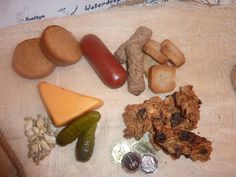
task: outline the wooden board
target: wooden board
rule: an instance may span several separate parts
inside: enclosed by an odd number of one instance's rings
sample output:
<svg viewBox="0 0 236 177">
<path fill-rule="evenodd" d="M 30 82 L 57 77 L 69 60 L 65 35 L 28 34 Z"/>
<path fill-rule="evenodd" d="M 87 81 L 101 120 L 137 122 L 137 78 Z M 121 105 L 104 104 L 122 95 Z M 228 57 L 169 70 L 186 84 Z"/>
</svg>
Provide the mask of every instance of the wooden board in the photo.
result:
<svg viewBox="0 0 236 177">
<path fill-rule="evenodd" d="M 236 5 L 217 7 L 211 7 L 182 3 L 163 5 L 156 7 L 143 7 L 115 9 L 100 13 L 54 19 L 0 29 L 0 125 L 10 144 L 16 152 L 22 162 L 29 177 L 72 177 L 76 176 L 87 177 L 91 176 L 96 177 L 112 177 L 129 176 L 120 167 L 113 164 L 111 160 L 111 148 L 114 143 L 123 139 L 122 132 L 124 125 L 121 116 L 126 105 L 133 103 L 139 103 L 155 95 L 148 89 L 138 97 L 134 96 L 128 93 L 126 84 L 118 89 L 110 89 L 102 83 L 84 58 L 74 65 L 65 67 L 59 67 L 47 78 L 38 80 L 28 80 L 20 77 L 11 69 L 11 60 L 14 49 L 19 42 L 28 38 L 39 37 L 43 29 L 48 25 L 57 24 L 63 26 L 69 30 L 79 39 L 87 33 L 94 33 L 100 37 L 113 53 L 141 24 L 153 29 L 153 39 L 161 41 L 167 38 L 173 41 L 182 50 L 186 57 L 186 64 L 177 70 L 176 80 L 177 88 L 189 84 L 193 85 L 195 91 L 203 102 L 201 109 L 201 119 L 195 132 L 212 140 L 214 149 L 210 160 L 204 163 L 196 162 L 183 158 L 175 161 L 162 152 L 158 152 L 159 170 L 156 176 L 170 177 L 174 176 L 181 177 L 207 177 L 236 176 L 236 111 L 235 107 L 236 101 L 236 94 L 232 88 L 229 75 L 232 67 L 236 62 Z M 27 115 L 34 116 L 40 113 L 46 115 L 36 87 L 40 80 L 47 81 L 78 92 L 103 99 L 105 103 L 99 110 L 103 116 L 99 123 L 96 134 L 96 145 L 92 159 L 87 163 L 76 162 L 74 154 L 75 143 L 62 148 L 57 146 L 47 158 L 37 167 L 31 160 L 27 158 L 27 144 L 23 129 L 24 122 L 23 117 Z M 134 176 L 147 176 L 140 172 L 136 172 Z"/>
</svg>

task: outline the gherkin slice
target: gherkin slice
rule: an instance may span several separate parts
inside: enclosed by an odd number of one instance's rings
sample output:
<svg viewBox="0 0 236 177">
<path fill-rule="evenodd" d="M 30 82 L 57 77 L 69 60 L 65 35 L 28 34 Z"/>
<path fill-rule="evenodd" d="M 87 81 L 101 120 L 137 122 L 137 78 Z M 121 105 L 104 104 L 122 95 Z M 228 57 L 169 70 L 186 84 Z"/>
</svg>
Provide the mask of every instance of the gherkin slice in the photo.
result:
<svg viewBox="0 0 236 177">
<path fill-rule="evenodd" d="M 88 161 L 91 157 L 92 156 L 95 144 L 95 134 L 97 126 L 97 123 L 95 123 L 81 136 L 79 136 L 76 146 L 75 152 L 76 156 L 76 159 L 79 161 L 84 162 Z"/>
<path fill-rule="evenodd" d="M 91 111 L 83 115 L 71 123 L 66 127 L 60 131 L 56 138 L 57 144 L 64 146 L 70 143 L 71 143 L 77 138 L 86 132 L 88 129 L 99 121 L 101 116 L 99 112 L 95 111 Z"/>
</svg>

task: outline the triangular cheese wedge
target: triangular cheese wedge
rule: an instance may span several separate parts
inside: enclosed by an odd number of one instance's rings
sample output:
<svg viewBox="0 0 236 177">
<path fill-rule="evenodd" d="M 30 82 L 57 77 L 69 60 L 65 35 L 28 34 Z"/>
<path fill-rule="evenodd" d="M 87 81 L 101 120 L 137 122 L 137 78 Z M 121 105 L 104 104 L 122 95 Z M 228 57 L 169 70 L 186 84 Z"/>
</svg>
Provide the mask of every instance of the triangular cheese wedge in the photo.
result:
<svg viewBox="0 0 236 177">
<path fill-rule="evenodd" d="M 96 109 L 102 106 L 103 105 L 103 101 L 99 99 L 92 97 L 80 94 L 48 83 L 43 81 L 38 84 L 39 91 L 42 99 L 47 110 L 49 115 L 50 115 L 55 126 L 60 127 L 65 125 L 69 122 L 88 111 Z"/>
</svg>

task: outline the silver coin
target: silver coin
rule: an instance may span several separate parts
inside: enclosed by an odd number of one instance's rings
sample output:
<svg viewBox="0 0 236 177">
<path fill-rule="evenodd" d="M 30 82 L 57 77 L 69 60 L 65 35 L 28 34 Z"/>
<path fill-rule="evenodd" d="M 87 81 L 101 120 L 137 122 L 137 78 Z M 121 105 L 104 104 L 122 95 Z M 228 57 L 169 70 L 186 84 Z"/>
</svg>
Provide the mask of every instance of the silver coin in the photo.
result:
<svg viewBox="0 0 236 177">
<path fill-rule="evenodd" d="M 147 142 L 141 141 L 136 141 L 138 142 L 134 142 L 131 146 L 131 150 L 141 155 L 149 153 L 154 154 L 155 154 L 155 151 L 151 144 Z"/>
<path fill-rule="evenodd" d="M 120 142 L 116 143 L 114 147 L 112 149 L 112 156 L 113 162 L 117 164 L 121 164 L 122 159 L 124 155 L 131 151 L 131 148 L 129 143 L 125 141 Z"/>
<path fill-rule="evenodd" d="M 158 168 L 158 162 L 154 155 L 152 154 L 145 154 L 142 156 L 142 160 L 141 167 L 142 171 L 143 171 L 147 174 L 152 174 L 156 172 Z"/>
</svg>

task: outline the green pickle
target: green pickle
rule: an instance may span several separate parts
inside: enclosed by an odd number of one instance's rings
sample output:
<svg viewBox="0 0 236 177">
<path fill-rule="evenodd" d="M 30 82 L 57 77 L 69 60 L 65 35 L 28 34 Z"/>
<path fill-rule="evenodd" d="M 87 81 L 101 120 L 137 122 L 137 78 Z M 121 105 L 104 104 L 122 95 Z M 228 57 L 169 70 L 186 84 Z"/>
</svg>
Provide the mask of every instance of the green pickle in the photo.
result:
<svg viewBox="0 0 236 177">
<path fill-rule="evenodd" d="M 91 111 L 83 115 L 71 123 L 66 127 L 60 131 L 56 138 L 57 144 L 64 146 L 71 143 L 77 138 L 83 134 L 91 127 L 99 121 L 101 116 L 99 112 L 95 111 Z"/>
<path fill-rule="evenodd" d="M 95 123 L 81 136 L 79 136 L 76 146 L 75 150 L 76 158 L 79 161 L 84 162 L 88 161 L 91 157 L 92 156 L 95 144 L 95 135 L 97 124 L 98 123 Z"/>
</svg>

